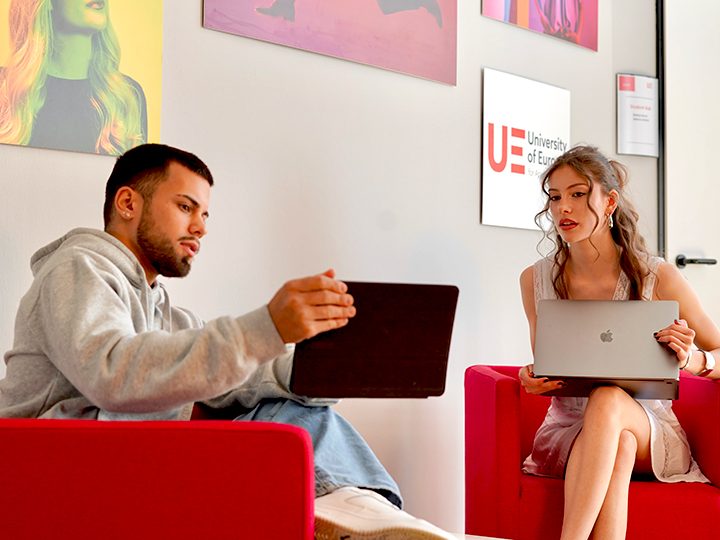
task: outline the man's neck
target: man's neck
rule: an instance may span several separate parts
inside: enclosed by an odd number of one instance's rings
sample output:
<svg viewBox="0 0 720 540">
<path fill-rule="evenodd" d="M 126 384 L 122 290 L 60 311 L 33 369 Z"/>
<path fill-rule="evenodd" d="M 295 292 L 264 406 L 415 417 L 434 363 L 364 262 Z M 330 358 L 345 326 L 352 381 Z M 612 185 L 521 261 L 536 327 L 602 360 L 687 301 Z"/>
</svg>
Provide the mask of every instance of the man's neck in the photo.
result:
<svg viewBox="0 0 720 540">
<path fill-rule="evenodd" d="M 158 274 L 153 267 L 138 244 L 132 238 L 128 233 L 116 227 L 109 226 L 105 228 L 105 232 L 113 236 L 127 247 L 135 256 L 144 271 L 147 282 L 149 286 L 153 286 L 156 282 Z"/>
</svg>

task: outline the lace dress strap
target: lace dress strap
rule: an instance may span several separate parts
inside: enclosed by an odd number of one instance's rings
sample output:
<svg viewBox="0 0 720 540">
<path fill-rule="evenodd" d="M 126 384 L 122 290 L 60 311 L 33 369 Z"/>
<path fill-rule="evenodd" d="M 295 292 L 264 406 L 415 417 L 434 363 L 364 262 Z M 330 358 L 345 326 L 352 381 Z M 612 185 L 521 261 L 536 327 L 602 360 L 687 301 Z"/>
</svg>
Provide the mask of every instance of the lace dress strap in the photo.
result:
<svg viewBox="0 0 720 540">
<path fill-rule="evenodd" d="M 642 294 L 642 299 L 648 301 L 652 300 L 656 282 L 658 267 L 665 261 L 661 258 L 652 256 L 647 260 L 650 273 L 644 282 Z"/>
<path fill-rule="evenodd" d="M 538 301 L 542 299 L 557 299 L 552 282 L 552 276 L 553 260 L 549 258 L 544 258 L 537 261 L 533 264 L 534 289 L 535 307 L 537 312 Z"/>
</svg>

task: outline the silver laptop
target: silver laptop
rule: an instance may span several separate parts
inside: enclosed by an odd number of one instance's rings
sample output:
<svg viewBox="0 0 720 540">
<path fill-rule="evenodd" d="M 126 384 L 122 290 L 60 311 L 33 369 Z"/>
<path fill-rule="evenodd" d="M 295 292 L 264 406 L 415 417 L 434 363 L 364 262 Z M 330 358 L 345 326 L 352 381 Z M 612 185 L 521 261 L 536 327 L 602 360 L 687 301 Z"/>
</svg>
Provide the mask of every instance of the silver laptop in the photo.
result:
<svg viewBox="0 0 720 540">
<path fill-rule="evenodd" d="M 678 319 L 678 303 L 674 301 L 604 301 L 582 300 L 540 300 L 538 304 L 534 358 L 534 376 L 563 380 L 567 386 L 546 395 L 567 396 L 587 396 L 594 387 L 605 385 L 615 385 L 624 389 L 636 399 L 678 399 L 679 369 L 675 354 L 663 344 L 657 342 L 653 334 Z"/>
</svg>

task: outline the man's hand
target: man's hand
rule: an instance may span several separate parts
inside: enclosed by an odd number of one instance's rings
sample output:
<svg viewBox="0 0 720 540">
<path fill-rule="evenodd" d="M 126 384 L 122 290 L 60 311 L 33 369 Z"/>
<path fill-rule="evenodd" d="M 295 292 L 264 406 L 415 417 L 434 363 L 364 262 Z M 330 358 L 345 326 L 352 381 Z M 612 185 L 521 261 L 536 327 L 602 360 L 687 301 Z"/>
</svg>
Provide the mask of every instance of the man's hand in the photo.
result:
<svg viewBox="0 0 720 540">
<path fill-rule="evenodd" d="M 270 315 L 284 343 L 296 343 L 325 331 L 345 326 L 356 311 L 352 296 L 347 293 L 347 284 L 334 279 L 335 271 L 329 268 L 325 273 L 286 282 L 268 304 Z"/>
</svg>

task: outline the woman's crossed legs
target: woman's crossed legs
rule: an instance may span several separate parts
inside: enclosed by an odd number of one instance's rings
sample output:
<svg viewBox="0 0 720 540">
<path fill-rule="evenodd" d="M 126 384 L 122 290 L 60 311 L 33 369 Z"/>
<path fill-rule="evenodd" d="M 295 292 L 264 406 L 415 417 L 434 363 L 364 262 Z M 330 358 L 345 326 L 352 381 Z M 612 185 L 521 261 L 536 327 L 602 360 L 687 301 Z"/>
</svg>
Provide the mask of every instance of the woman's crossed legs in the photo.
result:
<svg viewBox="0 0 720 540">
<path fill-rule="evenodd" d="M 585 539 L 591 536 L 598 538 L 624 538 L 627 525 L 627 511 L 629 483 L 633 471 L 644 473 L 652 472 L 650 453 L 650 440 L 651 430 L 648 417 L 641 405 L 620 388 L 608 386 L 595 389 L 590 396 L 584 416 L 583 427 L 574 444 L 568 461 L 565 478 L 565 503 L 562 539 Z"/>
</svg>

